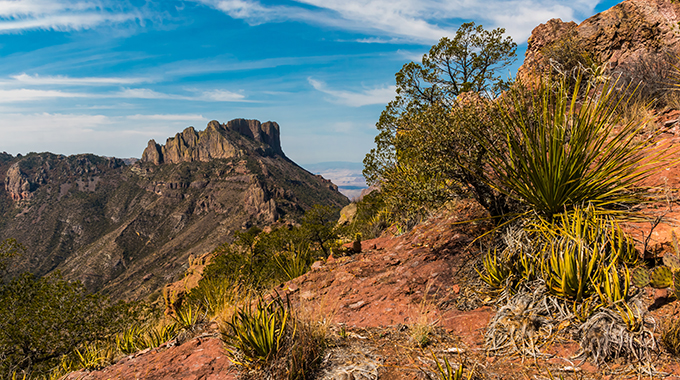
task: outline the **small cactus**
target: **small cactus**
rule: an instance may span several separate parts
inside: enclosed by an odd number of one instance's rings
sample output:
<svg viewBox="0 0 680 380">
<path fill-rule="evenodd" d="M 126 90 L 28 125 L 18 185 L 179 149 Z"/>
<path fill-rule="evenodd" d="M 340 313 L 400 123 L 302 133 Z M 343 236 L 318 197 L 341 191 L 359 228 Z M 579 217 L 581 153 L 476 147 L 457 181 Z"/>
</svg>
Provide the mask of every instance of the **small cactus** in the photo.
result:
<svg viewBox="0 0 680 380">
<path fill-rule="evenodd" d="M 677 271 L 673 273 L 673 285 L 671 290 L 672 290 L 676 298 L 680 299 L 680 271 Z"/>
<path fill-rule="evenodd" d="M 632 283 L 636 286 L 640 288 L 647 287 L 650 283 L 650 271 L 643 267 L 638 267 L 633 270 L 631 276 Z"/>
<path fill-rule="evenodd" d="M 676 254 L 665 253 L 663 257 L 663 261 L 664 265 L 668 267 L 674 272 L 680 270 L 680 257 Z"/>
<path fill-rule="evenodd" d="M 653 267 L 650 277 L 650 285 L 655 288 L 665 288 L 670 287 L 673 283 L 673 273 L 669 267 L 665 266 L 659 266 L 654 268 Z"/>
</svg>

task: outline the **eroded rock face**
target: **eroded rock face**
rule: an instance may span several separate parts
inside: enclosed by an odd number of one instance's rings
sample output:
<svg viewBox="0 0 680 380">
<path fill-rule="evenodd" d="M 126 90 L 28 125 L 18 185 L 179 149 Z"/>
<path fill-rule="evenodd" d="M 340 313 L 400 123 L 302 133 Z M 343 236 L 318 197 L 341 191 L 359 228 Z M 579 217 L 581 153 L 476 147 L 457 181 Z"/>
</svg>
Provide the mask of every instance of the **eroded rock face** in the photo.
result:
<svg viewBox="0 0 680 380">
<path fill-rule="evenodd" d="M 257 143 L 264 144 L 263 150 L 275 154 L 283 154 L 280 144 L 279 125 L 274 122 L 261 123 L 257 120 L 235 119 L 223 125 L 216 121 L 211 121 L 205 130 L 197 132 L 193 127 L 188 127 L 182 133 L 177 133 L 174 137 L 168 138 L 165 145 L 159 145 L 154 140 L 150 140 L 142 156 L 141 162 L 151 162 L 157 165 L 165 163 L 171 163 L 192 162 L 196 161 L 207 162 L 213 159 L 225 159 L 240 156 L 240 150 L 229 138 L 229 132 L 235 132 L 252 140 Z"/>
<path fill-rule="evenodd" d="M 553 19 L 535 28 L 529 40 L 524 63 L 518 72 L 518 76 L 523 79 L 541 72 L 548 65 L 541 52 L 544 48 L 560 39 L 568 37 L 571 31 L 576 32 L 575 36 L 586 51 L 590 53 L 595 60 L 607 65 L 607 69 L 614 70 L 642 56 L 664 53 L 677 53 L 680 48 L 680 3 L 669 0 L 627 0 L 584 21 L 577 26 L 572 22 L 564 22 L 559 19 Z"/>
<path fill-rule="evenodd" d="M 5 189 L 9 194 L 13 201 L 17 201 L 29 199 L 31 195 L 31 184 L 27 177 L 21 170 L 18 164 L 13 164 L 7 171 L 5 178 Z"/>
</svg>

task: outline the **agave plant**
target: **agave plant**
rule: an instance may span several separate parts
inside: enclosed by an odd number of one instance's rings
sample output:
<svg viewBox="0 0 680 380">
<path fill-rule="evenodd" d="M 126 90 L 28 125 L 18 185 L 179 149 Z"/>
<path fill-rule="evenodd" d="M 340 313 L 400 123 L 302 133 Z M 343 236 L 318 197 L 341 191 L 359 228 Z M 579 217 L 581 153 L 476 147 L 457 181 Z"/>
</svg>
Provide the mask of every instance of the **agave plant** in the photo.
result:
<svg viewBox="0 0 680 380">
<path fill-rule="evenodd" d="M 510 266 L 505 263 L 499 256 L 498 252 L 494 248 L 493 253 L 490 251 L 486 254 L 483 260 L 483 267 L 482 271 L 477 271 L 481 279 L 490 286 L 495 289 L 501 289 L 505 288 L 512 273 Z"/>
<path fill-rule="evenodd" d="M 519 83 L 495 104 L 493 113 L 501 133 L 501 138 L 470 126 L 470 131 L 489 153 L 492 185 L 499 191 L 526 204 L 541 217 L 551 220 L 553 216 L 580 205 L 591 204 L 600 209 L 611 209 L 615 206 L 638 201 L 635 190 L 638 182 L 666 166 L 673 152 L 654 146 L 653 138 L 640 138 L 640 133 L 645 125 L 644 121 L 631 121 L 619 126 L 621 120 L 617 110 L 625 106 L 628 99 L 619 97 L 616 82 L 606 80 L 595 89 L 591 83 L 583 85 L 580 76 L 570 91 L 568 81 L 564 78 L 556 83 L 545 79 L 534 89 L 528 89 Z M 580 94 L 586 94 L 584 100 Z"/>
<path fill-rule="evenodd" d="M 235 312 L 231 320 L 226 322 L 227 329 L 223 330 L 222 337 L 230 346 L 242 353 L 245 360 L 237 363 L 247 367 L 268 361 L 278 352 L 281 347 L 283 339 L 286 335 L 290 316 L 289 307 L 278 297 L 268 303 L 260 298 L 254 310 L 249 303 Z"/>
</svg>

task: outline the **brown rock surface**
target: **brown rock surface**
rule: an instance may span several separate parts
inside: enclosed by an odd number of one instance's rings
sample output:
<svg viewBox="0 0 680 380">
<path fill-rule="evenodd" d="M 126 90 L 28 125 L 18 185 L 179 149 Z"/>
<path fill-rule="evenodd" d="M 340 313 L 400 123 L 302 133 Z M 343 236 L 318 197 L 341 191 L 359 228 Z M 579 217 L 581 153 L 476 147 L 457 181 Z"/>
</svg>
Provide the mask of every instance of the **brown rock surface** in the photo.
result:
<svg viewBox="0 0 680 380">
<path fill-rule="evenodd" d="M 177 346 L 166 344 L 154 349 L 145 350 L 121 359 L 116 363 L 101 370 L 89 372 L 80 371 L 69 374 L 64 380 L 126 380 L 133 379 L 166 380 L 190 379 L 203 380 L 229 380 L 236 379 L 236 368 L 232 365 L 225 352 L 222 341 L 214 335 L 204 335 L 192 339 Z"/>
<path fill-rule="evenodd" d="M 535 27 L 529 40 L 524 63 L 518 72 L 518 77 L 525 79 L 543 70 L 547 65 L 541 51 L 545 47 L 554 42 L 569 35 L 570 30 L 576 31 L 576 37 L 587 51 L 598 61 L 607 65 L 608 70 L 615 70 L 641 56 L 668 52 L 677 54 L 680 46 L 680 3 L 672 0 L 625 0 L 619 4 L 587 19 L 577 26 L 572 22 L 563 22 L 557 18 Z"/>
<path fill-rule="evenodd" d="M 228 136 L 229 132 L 235 132 L 252 140 L 257 143 L 262 144 L 264 153 L 268 151 L 277 154 L 283 154 L 280 144 L 280 133 L 278 124 L 274 122 L 261 123 L 257 120 L 234 119 L 225 124 L 221 124 L 214 120 L 210 122 L 205 130 L 198 132 L 192 127 L 188 127 L 182 133 L 177 133 L 174 137 L 168 138 L 165 145 L 160 145 L 151 139 L 143 153 L 141 161 L 146 162 L 151 162 L 157 165 L 164 163 L 175 163 L 201 161 L 206 162 L 216 159 L 226 159 L 234 157 L 239 157 L 242 153 L 230 140 Z"/>
<path fill-rule="evenodd" d="M 29 199 L 31 195 L 31 184 L 25 174 L 20 169 L 19 165 L 15 164 L 8 169 L 5 176 L 5 189 L 9 194 L 13 201 L 17 201 Z"/>
</svg>

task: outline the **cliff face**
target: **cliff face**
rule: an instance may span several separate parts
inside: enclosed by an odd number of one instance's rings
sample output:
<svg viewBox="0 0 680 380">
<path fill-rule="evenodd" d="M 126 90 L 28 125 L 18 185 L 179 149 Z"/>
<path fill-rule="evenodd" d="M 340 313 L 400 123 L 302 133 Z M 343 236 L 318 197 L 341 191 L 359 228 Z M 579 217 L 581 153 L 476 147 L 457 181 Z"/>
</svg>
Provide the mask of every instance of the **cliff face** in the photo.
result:
<svg viewBox="0 0 680 380">
<path fill-rule="evenodd" d="M 260 143 L 261 153 L 284 155 L 280 145 L 279 125 L 274 122 L 267 122 L 263 124 L 256 120 L 235 119 L 224 125 L 212 120 L 204 131 L 198 132 L 192 127 L 187 128 L 182 132 L 175 135 L 175 137 L 168 138 L 165 145 L 159 145 L 154 140 L 150 140 L 147 147 L 144 151 L 141 160 L 145 162 L 151 162 L 157 165 L 164 163 L 174 163 L 199 161 L 207 162 L 213 159 L 229 159 L 243 154 L 230 140 L 229 136 L 235 133 L 250 139 L 256 143 Z"/>
<path fill-rule="evenodd" d="M 598 61 L 607 65 L 608 70 L 616 70 L 642 56 L 649 55 L 678 53 L 680 49 L 680 3 L 673 0 L 625 0 L 619 4 L 584 21 L 578 25 L 572 22 L 564 22 L 559 19 L 554 19 L 535 28 L 529 40 L 524 63 L 518 72 L 518 76 L 525 79 L 543 70 L 547 64 L 542 53 L 543 48 L 572 34 L 589 54 Z"/>
<path fill-rule="evenodd" d="M 153 293 L 182 274 L 189 255 L 200 255 L 231 239 L 234 232 L 255 225 L 264 226 L 282 217 L 294 219 L 314 204 L 342 206 L 349 202 L 334 185 L 305 171 L 284 156 L 279 144 L 278 125 L 238 119 L 226 124 L 211 122 L 203 132 L 188 128 L 161 146 L 152 141 L 145 150 L 143 159 L 129 166 L 122 160 L 91 155 L 63 156 L 46 153 L 15 157 L 4 155 L 0 157 L 0 176 L 4 177 L 5 191 L 0 194 L 0 239 L 14 237 L 28 248 L 27 253 L 10 263 L 10 276 L 27 270 L 42 276 L 59 269 L 67 279 L 79 279 L 91 290 L 103 290 L 119 298 L 137 298 Z"/>
</svg>

